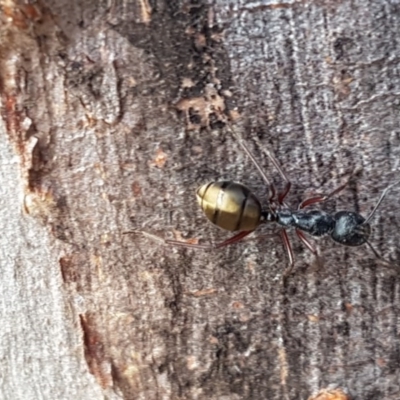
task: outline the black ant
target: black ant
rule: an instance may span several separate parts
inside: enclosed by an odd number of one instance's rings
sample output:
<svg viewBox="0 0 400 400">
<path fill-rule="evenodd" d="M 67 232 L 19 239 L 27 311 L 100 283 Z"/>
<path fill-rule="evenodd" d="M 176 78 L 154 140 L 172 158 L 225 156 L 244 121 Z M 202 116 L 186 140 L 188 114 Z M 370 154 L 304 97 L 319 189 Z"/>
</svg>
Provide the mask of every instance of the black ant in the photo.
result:
<svg viewBox="0 0 400 400">
<path fill-rule="evenodd" d="M 321 210 L 304 210 L 309 206 L 324 202 L 345 188 L 346 184 L 342 185 L 327 195 L 322 195 L 309 198 L 301 202 L 296 210 L 290 209 L 284 201 L 291 188 L 291 183 L 275 157 L 267 150 L 267 155 L 285 183 L 283 191 L 278 193 L 247 146 L 243 139 L 239 137 L 229 124 L 231 131 L 236 137 L 241 147 L 256 168 L 271 191 L 271 195 L 267 204 L 267 208 L 263 210 L 259 200 L 246 186 L 230 181 L 211 182 L 200 187 L 196 193 L 198 202 L 206 216 L 212 223 L 221 228 L 230 231 L 239 231 L 236 235 L 218 244 L 193 244 L 176 240 L 164 240 L 153 235 L 145 233 L 147 236 L 161 240 L 166 244 L 197 249 L 216 249 L 236 243 L 250 234 L 261 224 L 274 222 L 282 227 L 280 231 L 283 243 L 289 258 L 289 268 L 287 272 L 290 272 L 294 264 L 294 257 L 293 252 L 286 229 L 294 228 L 297 235 L 303 243 L 313 254 L 317 256 L 317 251 L 307 238 L 304 233 L 317 237 L 328 235 L 336 242 L 346 246 L 356 247 L 366 243 L 379 259 L 380 256 L 368 241 L 371 231 L 370 222 L 388 191 L 400 181 L 390 185 L 383 191 L 376 205 L 367 218 L 355 212 L 347 211 L 342 211 L 331 214 Z"/>
</svg>

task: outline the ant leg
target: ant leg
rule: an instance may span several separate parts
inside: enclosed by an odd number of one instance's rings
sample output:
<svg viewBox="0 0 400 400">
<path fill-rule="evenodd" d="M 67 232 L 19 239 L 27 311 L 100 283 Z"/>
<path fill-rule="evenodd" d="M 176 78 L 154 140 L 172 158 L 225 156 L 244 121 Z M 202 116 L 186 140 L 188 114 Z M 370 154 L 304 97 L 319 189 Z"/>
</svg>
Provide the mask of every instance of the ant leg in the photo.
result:
<svg viewBox="0 0 400 400">
<path fill-rule="evenodd" d="M 265 152 L 272 163 L 275 167 L 285 183 L 285 187 L 283 191 L 282 192 L 278 194 L 278 201 L 280 205 L 282 205 L 291 188 L 291 183 L 288 177 L 285 172 L 284 172 L 277 159 L 272 155 L 270 151 L 263 146 L 260 146 L 264 152 Z"/>
<path fill-rule="evenodd" d="M 295 230 L 298 237 L 301 241 L 306 247 L 310 251 L 316 256 L 318 256 L 318 253 L 316 249 L 313 244 L 309 241 L 302 231 L 301 231 L 298 229 Z"/>
<path fill-rule="evenodd" d="M 287 182 L 285 188 L 278 196 L 278 201 L 280 205 L 282 205 L 284 201 L 284 200 L 289 192 L 291 187 L 291 182 Z"/>
<path fill-rule="evenodd" d="M 253 237 L 249 238 L 245 240 L 246 243 L 254 241 L 258 241 L 263 240 L 268 238 L 269 239 L 276 239 L 278 236 L 276 232 L 272 233 L 269 233 L 259 234 Z"/>
<path fill-rule="evenodd" d="M 285 183 L 285 188 L 282 192 L 278 194 L 278 201 L 281 206 L 285 198 L 289 192 L 291 187 L 291 183 L 289 179 L 286 174 L 281 167 L 277 159 L 272 155 L 270 151 L 262 146 L 263 151 L 264 151 L 281 176 Z M 234 129 L 232 125 L 226 120 L 226 123 L 231 131 L 233 133 L 243 150 L 248 156 L 268 186 L 272 187 L 271 183 L 263 170 L 253 155 L 245 142 Z M 273 198 L 275 195 L 273 193 Z"/>
<path fill-rule="evenodd" d="M 346 187 L 347 183 L 346 181 L 346 183 L 337 188 L 327 195 L 322 195 L 306 199 L 301 202 L 298 207 L 298 210 L 302 209 L 309 206 L 313 204 L 321 203 L 326 201 L 333 196 L 341 191 Z"/>
<path fill-rule="evenodd" d="M 294 257 L 292 248 L 290 242 L 289 238 L 285 229 L 281 229 L 280 233 L 284 247 L 288 255 L 289 261 L 289 267 L 284 271 L 283 276 L 285 277 L 291 274 L 294 264 Z"/>
<path fill-rule="evenodd" d="M 271 194 L 269 198 L 269 203 L 273 203 L 275 200 L 276 193 L 276 189 L 274 184 L 271 184 L 270 187 Z"/>
<path fill-rule="evenodd" d="M 324 202 L 339 192 L 344 189 L 347 184 L 347 181 L 346 183 L 342 185 L 327 195 L 323 196 L 318 196 L 311 198 L 307 199 L 300 203 L 298 209 L 301 209 L 313 204 Z M 369 223 L 369 222 L 373 217 L 378 208 L 389 190 L 396 185 L 400 183 L 400 180 L 399 180 L 388 186 L 382 193 L 378 201 L 373 210 L 363 223 L 363 225 Z"/>
<path fill-rule="evenodd" d="M 278 201 L 280 205 L 283 205 L 284 200 L 288 194 L 291 188 L 291 182 L 278 161 L 268 148 L 266 148 L 260 144 L 259 144 L 261 148 L 265 153 L 277 170 L 281 177 L 285 183 L 285 187 L 283 191 L 282 192 L 278 194 Z"/>
<path fill-rule="evenodd" d="M 254 231 L 244 231 L 240 232 L 232 237 L 220 243 L 216 244 L 195 244 L 177 240 L 164 239 L 156 235 L 151 234 L 147 232 L 141 231 L 127 231 L 122 233 L 124 234 L 139 233 L 146 237 L 159 242 L 163 244 L 167 244 L 195 249 L 203 249 L 205 250 L 210 249 L 215 249 L 230 245 L 235 243 L 241 240 L 248 235 Z"/>
<path fill-rule="evenodd" d="M 242 138 L 240 137 L 235 133 L 235 135 L 239 143 L 239 144 L 250 159 L 255 167 L 256 167 L 262 177 L 268 186 L 272 185 L 270 181 L 261 167 Z M 231 131 L 234 132 L 232 129 L 231 127 Z"/>
<path fill-rule="evenodd" d="M 220 243 L 216 244 L 194 244 L 176 240 L 163 240 L 165 244 L 169 244 L 169 245 L 185 247 L 195 249 L 203 249 L 207 250 L 216 249 L 230 245 L 236 243 L 244 238 L 254 231 L 242 231 L 230 238 Z"/>
<path fill-rule="evenodd" d="M 242 138 L 235 134 L 240 145 L 244 151 L 248 156 L 257 169 L 264 180 L 271 190 L 270 202 L 274 202 L 274 199 L 276 195 L 275 187 L 269 180 L 259 164 L 247 146 Z M 285 188 L 282 192 L 278 194 L 278 204 L 283 205 L 284 200 L 289 192 L 291 187 L 291 183 L 281 168 L 277 160 L 272 155 L 268 150 L 265 150 L 268 156 L 284 180 L 285 182 Z M 230 127 L 232 132 L 234 132 L 231 127 Z"/>
<path fill-rule="evenodd" d="M 140 234 L 146 237 L 165 245 L 166 244 L 171 244 L 177 246 L 192 248 L 199 249 L 209 249 L 213 248 L 213 245 L 202 245 L 185 242 L 184 241 L 172 240 L 164 239 L 156 235 L 144 231 L 140 231 L 138 230 L 136 231 L 127 231 L 122 233 L 125 234 Z"/>
</svg>

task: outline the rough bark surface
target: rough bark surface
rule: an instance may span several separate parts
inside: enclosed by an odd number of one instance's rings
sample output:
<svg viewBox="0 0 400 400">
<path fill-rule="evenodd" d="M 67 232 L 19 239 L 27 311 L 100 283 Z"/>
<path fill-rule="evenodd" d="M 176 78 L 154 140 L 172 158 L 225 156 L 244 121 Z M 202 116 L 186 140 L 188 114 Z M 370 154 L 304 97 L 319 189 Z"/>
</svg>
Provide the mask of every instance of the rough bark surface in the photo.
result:
<svg viewBox="0 0 400 400">
<path fill-rule="evenodd" d="M 296 259 L 295 273 L 282 282 L 282 273 L 288 262 L 279 238 L 245 242 L 211 253 L 168 247 L 141 235 L 123 235 L 124 231 L 141 230 L 167 238 L 195 238 L 207 243 L 225 239 L 228 235 L 207 223 L 193 196 L 199 184 L 213 180 L 228 179 L 245 183 L 261 198 L 266 198 L 266 186 L 222 121 L 228 114 L 269 176 L 280 186 L 281 180 L 265 154 L 268 148 L 276 155 L 294 184 L 287 202 L 294 206 L 310 195 L 329 192 L 350 178 L 347 188 L 321 208 L 330 212 L 344 208 L 368 215 L 383 190 L 400 176 L 400 3 L 380 0 L 271 2 L 267 1 L 155 1 L 75 2 L 54 0 L 28 5 L 2 1 L 0 26 L 1 156 L 0 360 L 1 380 L 0 398 L 9 399 L 280 399 L 317 399 L 392 400 L 400 398 L 400 305 L 400 185 L 391 189 L 374 218 L 371 243 L 392 267 L 380 263 L 366 246 L 350 249 L 333 243 L 328 237 L 317 241 L 321 260 L 317 259 L 291 235 Z M 275 228 L 264 227 L 259 232 L 271 233 Z"/>
</svg>

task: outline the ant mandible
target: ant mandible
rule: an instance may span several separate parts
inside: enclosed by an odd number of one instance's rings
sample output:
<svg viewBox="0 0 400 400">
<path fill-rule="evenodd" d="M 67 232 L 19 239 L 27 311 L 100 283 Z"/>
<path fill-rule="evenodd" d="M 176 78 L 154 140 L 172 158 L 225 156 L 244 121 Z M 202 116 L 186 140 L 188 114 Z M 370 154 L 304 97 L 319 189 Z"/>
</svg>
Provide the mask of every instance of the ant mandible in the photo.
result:
<svg viewBox="0 0 400 400">
<path fill-rule="evenodd" d="M 218 244 L 194 244 L 176 240 L 165 240 L 147 233 L 145 235 L 162 241 L 166 244 L 197 249 L 218 249 L 238 242 L 253 232 L 259 225 L 267 223 L 275 223 L 281 226 L 280 234 L 289 259 L 289 267 L 285 274 L 286 276 L 292 270 L 294 263 L 294 256 L 287 232 L 287 228 L 294 228 L 297 235 L 302 242 L 314 255 L 318 255 L 316 249 L 309 241 L 304 233 L 317 237 L 328 235 L 337 243 L 347 246 L 355 247 L 366 243 L 371 249 L 377 258 L 381 257 L 368 241 L 371 231 L 370 222 L 388 191 L 400 181 L 391 184 L 384 190 L 369 216 L 365 218 L 356 212 L 348 211 L 339 211 L 334 214 L 330 214 L 321 210 L 304 210 L 309 206 L 325 202 L 344 188 L 346 184 L 342 185 L 328 194 L 312 197 L 302 201 L 296 210 L 290 209 L 284 201 L 291 189 L 291 183 L 277 160 L 270 152 L 266 151 L 268 157 L 277 170 L 285 184 L 283 191 L 278 193 L 249 149 L 245 142 L 235 131 L 231 125 L 227 123 L 230 130 L 236 138 L 241 148 L 250 159 L 271 191 L 271 195 L 267 203 L 267 207 L 263 209 L 259 200 L 246 186 L 230 181 L 221 181 L 213 182 L 203 185 L 197 190 L 196 195 L 199 204 L 207 218 L 215 225 L 227 231 L 239 231 L 234 236 Z"/>
</svg>

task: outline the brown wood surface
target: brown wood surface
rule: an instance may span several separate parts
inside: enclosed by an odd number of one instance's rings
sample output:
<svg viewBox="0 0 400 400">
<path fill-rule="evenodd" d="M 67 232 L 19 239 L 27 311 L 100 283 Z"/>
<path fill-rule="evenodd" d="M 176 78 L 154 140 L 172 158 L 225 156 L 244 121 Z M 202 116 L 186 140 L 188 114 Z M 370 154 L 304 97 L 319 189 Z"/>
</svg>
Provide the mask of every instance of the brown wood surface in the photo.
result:
<svg viewBox="0 0 400 400">
<path fill-rule="evenodd" d="M 222 240 L 229 236 L 207 223 L 195 200 L 195 189 L 205 181 L 226 179 L 244 182 L 262 198 L 267 199 L 265 184 L 224 125 L 220 110 L 230 116 L 271 179 L 282 183 L 264 151 L 272 150 L 294 183 L 287 202 L 294 206 L 309 195 L 329 192 L 350 178 L 348 188 L 322 208 L 330 212 L 344 208 L 367 215 L 386 186 L 400 177 L 400 3 L 380 0 L 271 2 L 267 1 L 158 1 L 92 2 L 44 1 L 28 5 L 2 1 L 0 23 L 0 84 L 1 100 L 0 141 L 0 246 L 0 398 L 9 399 L 245 399 L 292 400 L 315 398 L 366 400 L 400 399 L 399 286 L 400 252 L 400 186 L 391 190 L 374 218 L 371 242 L 392 267 L 381 264 L 367 247 L 347 248 L 334 244 L 329 237 L 316 241 L 321 256 L 319 261 L 290 233 L 296 258 L 295 274 L 282 283 L 287 258 L 278 237 L 249 241 L 217 251 L 207 252 L 168 247 L 139 235 L 122 235 L 127 230 L 142 230 L 167 238 L 195 238 L 204 242 Z M 269 234 L 277 228 L 265 227 L 259 230 Z"/>
</svg>

